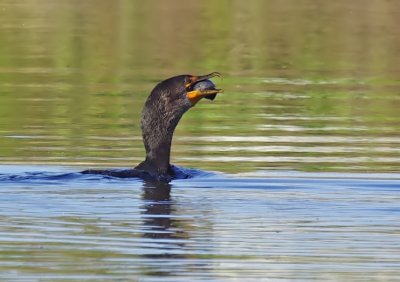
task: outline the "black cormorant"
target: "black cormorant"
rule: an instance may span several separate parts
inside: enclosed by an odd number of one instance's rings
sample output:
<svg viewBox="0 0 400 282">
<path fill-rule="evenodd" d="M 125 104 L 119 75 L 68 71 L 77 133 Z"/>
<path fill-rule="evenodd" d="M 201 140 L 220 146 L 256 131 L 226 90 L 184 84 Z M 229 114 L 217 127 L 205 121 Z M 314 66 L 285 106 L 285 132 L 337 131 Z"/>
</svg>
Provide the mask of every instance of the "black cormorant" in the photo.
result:
<svg viewBox="0 0 400 282">
<path fill-rule="evenodd" d="M 191 75 L 181 75 L 169 78 L 157 84 L 150 94 L 145 103 L 142 113 L 141 122 L 141 126 L 144 146 L 146 151 L 146 159 L 133 169 L 115 170 L 86 170 L 81 173 L 88 174 L 100 174 L 123 178 L 132 177 L 136 177 L 148 180 L 153 180 L 167 182 L 174 178 L 184 178 L 188 176 L 178 169 L 170 164 L 170 152 L 172 139 L 174 131 L 179 121 L 185 112 L 195 105 L 200 99 L 205 98 L 213 100 L 217 94 L 223 91 L 220 89 L 216 89 L 214 84 L 207 79 L 217 76 L 222 76 L 217 72 L 199 76 Z"/>
</svg>

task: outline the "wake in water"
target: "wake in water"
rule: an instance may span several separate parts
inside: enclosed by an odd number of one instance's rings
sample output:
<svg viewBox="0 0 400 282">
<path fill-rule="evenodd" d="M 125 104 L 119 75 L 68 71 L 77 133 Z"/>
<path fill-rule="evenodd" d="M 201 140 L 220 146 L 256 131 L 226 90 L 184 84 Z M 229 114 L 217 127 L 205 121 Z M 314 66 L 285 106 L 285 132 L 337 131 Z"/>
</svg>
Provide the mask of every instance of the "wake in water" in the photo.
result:
<svg viewBox="0 0 400 282">
<path fill-rule="evenodd" d="M 131 169 L 115 169 L 107 170 L 105 174 L 99 173 L 97 174 L 81 172 L 60 172 L 51 167 L 47 170 L 42 170 L 38 171 L 37 168 L 32 169 L 32 167 L 20 166 L 0 166 L 0 183 L 7 183 L 11 182 L 16 183 L 37 183 L 62 183 L 68 181 L 100 181 L 104 180 L 127 181 L 138 181 L 147 180 L 139 177 L 130 177 Z M 172 166 L 174 177 L 170 180 L 187 179 L 189 178 L 210 176 L 215 175 L 212 173 L 194 169 Z"/>
<path fill-rule="evenodd" d="M 400 174 L 386 173 L 376 173 L 372 174 L 358 173 L 311 173 L 295 171 L 261 171 L 231 175 L 186 168 L 174 166 L 175 174 L 174 183 L 186 189 L 190 189 L 196 187 L 223 187 L 230 190 L 239 188 L 244 189 L 278 190 L 297 189 L 303 187 L 310 189 L 339 189 L 352 187 L 353 189 L 372 190 L 400 190 Z M 84 174 L 72 168 L 44 166 L 12 166 L 0 165 L 0 187 L 10 184 L 54 185 L 70 185 L 90 183 L 102 184 L 115 183 L 137 183 L 139 184 L 149 182 L 140 178 L 122 178 L 99 174 Z M 116 169 L 112 171 L 120 172 L 127 169 Z"/>
</svg>

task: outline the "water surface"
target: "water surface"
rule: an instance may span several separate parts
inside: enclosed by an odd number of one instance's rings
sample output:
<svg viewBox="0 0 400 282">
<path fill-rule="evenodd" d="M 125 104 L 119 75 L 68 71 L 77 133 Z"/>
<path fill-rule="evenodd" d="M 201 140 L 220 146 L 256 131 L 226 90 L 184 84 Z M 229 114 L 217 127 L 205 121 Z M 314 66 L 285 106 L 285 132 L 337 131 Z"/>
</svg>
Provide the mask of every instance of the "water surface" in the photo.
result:
<svg viewBox="0 0 400 282">
<path fill-rule="evenodd" d="M 400 55 L 400 1 L 333 1 L 195 1 L 21 0 L 2 0 L 0 7 L 0 280 L 41 281 L 138 281 L 164 281 L 337 280 L 396 280 L 400 275 L 399 203 L 400 127 Z M 144 158 L 140 129 L 140 112 L 147 95 L 159 80 L 182 73 L 204 74 L 212 71 L 224 73 L 224 79 L 213 81 L 226 92 L 213 101 L 202 101 L 186 114 L 175 132 L 172 156 L 172 163 L 202 171 L 197 177 L 159 186 L 138 180 L 79 175 L 77 171 L 95 167 L 132 167 Z"/>
<path fill-rule="evenodd" d="M 171 76 L 184 73 L 201 74 L 218 71 L 224 74 L 225 79 L 214 82 L 226 91 L 214 101 L 203 101 L 185 115 L 175 134 L 172 162 L 185 166 L 233 173 L 237 172 L 276 169 L 354 171 L 397 171 L 400 163 L 400 117 L 399 113 L 400 33 L 397 22 L 400 6 L 396 1 L 367 1 L 362 6 L 355 1 L 336 1 L 332 3 L 309 1 L 252 1 L 251 5 L 239 1 L 197 2 L 167 1 L 75 1 L 3 1 L 0 5 L 0 41 L 2 48 L 0 55 L 0 163 L 112 166 L 132 166 L 144 159 L 140 132 L 140 112 L 146 97 L 157 82 Z"/>
<path fill-rule="evenodd" d="M 400 175 L 388 174 L 361 175 L 351 174 L 280 172 L 260 172 L 256 175 L 212 175 L 173 181 L 170 185 L 75 174 L 69 169 L 14 167 L 0 167 L 10 173 L 0 175 L 2 210 L 0 228 L 0 277 L 6 280 L 22 278 L 32 281 L 69 281 L 96 280 L 185 281 L 265 280 L 274 279 L 309 281 L 316 278 L 323 280 L 387 280 L 398 279 L 400 266 L 399 222 Z M 22 176 L 24 171 L 31 171 L 26 179 L 5 179 L 15 175 Z"/>
</svg>

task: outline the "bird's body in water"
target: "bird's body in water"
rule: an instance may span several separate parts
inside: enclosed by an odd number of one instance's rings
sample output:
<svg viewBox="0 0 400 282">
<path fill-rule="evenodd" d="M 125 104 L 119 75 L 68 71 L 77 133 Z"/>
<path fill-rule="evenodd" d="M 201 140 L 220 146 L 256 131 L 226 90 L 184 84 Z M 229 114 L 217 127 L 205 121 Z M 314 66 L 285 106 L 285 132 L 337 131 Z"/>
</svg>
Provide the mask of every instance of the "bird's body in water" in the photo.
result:
<svg viewBox="0 0 400 282">
<path fill-rule="evenodd" d="M 186 178 L 187 176 L 184 171 L 170 164 L 170 152 L 173 134 L 176 127 L 184 113 L 196 104 L 202 98 L 213 100 L 217 94 L 223 91 L 219 89 L 216 89 L 214 84 L 207 79 L 217 76 L 221 76 L 216 72 L 201 76 L 185 75 L 181 75 L 169 78 L 157 84 L 150 94 L 146 101 L 142 112 L 141 125 L 143 141 L 146 152 L 146 159 L 133 169 L 117 170 L 88 170 L 81 172 L 85 174 L 99 174 L 122 178 L 135 177 L 141 178 L 147 180 L 152 180 L 168 182 L 174 178 Z"/>
</svg>

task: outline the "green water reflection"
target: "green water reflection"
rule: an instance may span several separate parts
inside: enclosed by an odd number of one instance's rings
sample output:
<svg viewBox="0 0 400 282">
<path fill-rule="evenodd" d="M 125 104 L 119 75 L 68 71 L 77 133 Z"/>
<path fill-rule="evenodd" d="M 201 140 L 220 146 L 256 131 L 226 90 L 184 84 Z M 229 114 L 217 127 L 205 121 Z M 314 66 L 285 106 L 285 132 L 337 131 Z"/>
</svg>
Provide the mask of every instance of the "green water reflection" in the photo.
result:
<svg viewBox="0 0 400 282">
<path fill-rule="evenodd" d="M 398 25 L 400 2 L 390 1 L 327 1 L 111 1 L 106 0 L 78 1 L 15 1 L 7 0 L 0 3 L 0 163 L 33 163 L 114 166 L 132 166 L 144 158 L 139 125 L 141 107 L 149 92 L 157 81 L 181 73 L 203 74 L 212 71 L 222 71 L 225 79 L 215 82 L 226 91 L 215 102 L 203 101 L 186 115 L 176 131 L 172 159 L 177 164 L 211 170 L 234 172 L 270 169 L 388 171 L 398 170 L 400 158 L 399 72 L 400 32 Z"/>
</svg>

